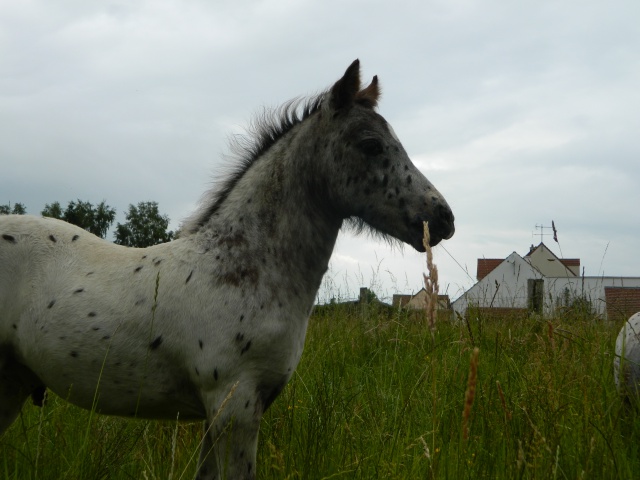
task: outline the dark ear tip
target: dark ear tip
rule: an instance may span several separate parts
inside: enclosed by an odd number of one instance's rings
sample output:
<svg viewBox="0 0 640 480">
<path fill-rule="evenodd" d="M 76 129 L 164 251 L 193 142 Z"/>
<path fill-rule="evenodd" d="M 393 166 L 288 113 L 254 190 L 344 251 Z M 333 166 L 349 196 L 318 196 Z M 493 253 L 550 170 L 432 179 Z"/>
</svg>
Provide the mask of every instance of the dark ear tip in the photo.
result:
<svg viewBox="0 0 640 480">
<path fill-rule="evenodd" d="M 347 69 L 347 72 L 351 72 L 355 70 L 358 70 L 359 72 L 360 67 L 360 63 L 359 59 L 355 59 L 349 66 Z"/>
</svg>

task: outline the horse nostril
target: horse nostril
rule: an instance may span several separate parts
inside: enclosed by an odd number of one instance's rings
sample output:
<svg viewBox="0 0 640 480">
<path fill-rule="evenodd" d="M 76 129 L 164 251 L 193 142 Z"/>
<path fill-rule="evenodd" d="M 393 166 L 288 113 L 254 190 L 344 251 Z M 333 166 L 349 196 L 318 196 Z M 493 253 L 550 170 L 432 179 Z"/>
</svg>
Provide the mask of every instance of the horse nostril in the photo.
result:
<svg viewBox="0 0 640 480">
<path fill-rule="evenodd" d="M 454 216 L 449 206 L 440 204 L 436 208 L 436 215 L 437 217 L 445 228 L 447 230 L 444 235 L 444 239 L 448 239 L 452 237 L 455 231 L 454 220 Z"/>
</svg>

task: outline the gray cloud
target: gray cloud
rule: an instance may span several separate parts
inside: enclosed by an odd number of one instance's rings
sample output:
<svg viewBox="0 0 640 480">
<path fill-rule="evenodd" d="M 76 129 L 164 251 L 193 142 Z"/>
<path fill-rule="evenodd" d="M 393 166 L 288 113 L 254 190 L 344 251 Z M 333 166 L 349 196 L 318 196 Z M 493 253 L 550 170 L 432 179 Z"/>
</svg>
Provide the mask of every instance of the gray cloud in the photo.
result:
<svg viewBox="0 0 640 480">
<path fill-rule="evenodd" d="M 79 198 L 97 202 L 105 199 L 122 214 L 129 203 L 155 199 L 176 225 L 190 212 L 217 173 L 223 172 L 227 136 L 240 130 L 261 106 L 278 104 L 294 96 L 314 93 L 331 84 L 354 58 L 361 58 L 366 79 L 379 73 L 384 93 L 380 108 L 420 168 L 449 199 L 457 218 L 457 235 L 435 251 L 442 285 L 449 284 L 452 295 L 473 283 L 447 252 L 474 277 L 477 257 L 505 257 L 514 250 L 523 253 L 540 239 L 532 236 L 535 224 L 557 221 L 563 255 L 582 258 L 588 274 L 640 275 L 631 261 L 640 232 L 639 148 L 640 61 L 635 48 L 640 40 L 636 24 L 640 3 L 621 1 L 615 7 L 597 2 L 485 2 L 461 1 L 399 2 L 171 1 L 160 2 L 13 2 L 0 5 L 0 203 L 21 201 L 36 215 L 47 202 Z M 374 283 L 383 294 L 420 289 L 424 258 L 406 247 L 402 253 L 366 238 L 342 236 L 332 263 L 333 280 L 347 281 L 351 294 L 362 284 Z"/>
</svg>

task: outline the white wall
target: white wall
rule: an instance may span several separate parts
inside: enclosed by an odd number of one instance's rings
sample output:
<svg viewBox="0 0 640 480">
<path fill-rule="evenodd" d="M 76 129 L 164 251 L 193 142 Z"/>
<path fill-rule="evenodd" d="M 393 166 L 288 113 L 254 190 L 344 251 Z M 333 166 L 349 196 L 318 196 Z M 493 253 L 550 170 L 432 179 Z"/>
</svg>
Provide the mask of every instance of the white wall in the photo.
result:
<svg viewBox="0 0 640 480">
<path fill-rule="evenodd" d="M 594 309 L 602 318 L 606 318 L 605 287 L 640 287 L 640 277 L 608 277 L 547 277 L 544 279 L 545 301 L 545 314 L 549 315 L 553 315 L 557 307 L 564 305 L 565 289 L 568 291 L 570 298 L 583 297 L 591 302 Z"/>
<path fill-rule="evenodd" d="M 513 252 L 503 262 L 456 300 L 452 304 L 453 310 L 463 316 L 469 305 L 481 307 L 514 308 L 528 308 L 528 280 L 533 278 L 538 279 L 543 278 L 541 273 L 520 257 L 517 253 Z"/>
</svg>

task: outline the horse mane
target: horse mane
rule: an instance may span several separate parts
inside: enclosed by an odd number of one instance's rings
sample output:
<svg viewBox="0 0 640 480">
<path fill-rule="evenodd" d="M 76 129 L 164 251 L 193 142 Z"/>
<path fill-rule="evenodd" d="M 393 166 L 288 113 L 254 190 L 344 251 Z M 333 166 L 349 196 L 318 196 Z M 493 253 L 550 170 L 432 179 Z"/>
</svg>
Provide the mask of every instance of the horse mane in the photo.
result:
<svg viewBox="0 0 640 480">
<path fill-rule="evenodd" d="M 235 165 L 227 176 L 204 194 L 196 211 L 182 223 L 182 236 L 194 233 L 204 225 L 226 199 L 249 168 L 257 161 L 288 132 L 320 109 L 328 91 L 316 95 L 306 98 L 295 98 L 276 108 L 265 108 L 251 120 L 245 134 L 238 134 L 231 137 L 229 141 L 229 146 L 231 153 L 228 157 L 234 161 Z"/>
<path fill-rule="evenodd" d="M 245 134 L 237 134 L 230 138 L 229 145 L 231 153 L 228 157 L 235 161 L 235 165 L 229 174 L 203 195 L 199 206 L 194 213 L 183 222 L 180 235 L 185 236 L 196 232 L 207 223 L 213 214 L 217 211 L 246 172 L 257 161 L 287 133 L 322 108 L 324 101 L 331 92 L 330 88 L 312 97 L 302 98 L 298 97 L 288 101 L 279 107 L 273 108 L 266 107 L 251 120 Z M 376 76 L 372 83 L 364 89 L 358 92 L 353 100 L 354 103 L 371 109 L 376 108 L 380 90 Z M 362 225 L 356 219 L 348 222 L 356 231 L 364 229 Z"/>
</svg>

